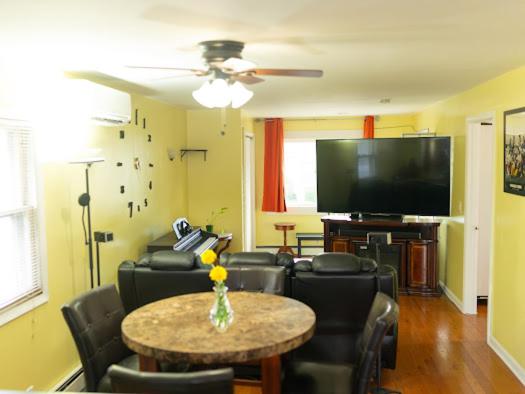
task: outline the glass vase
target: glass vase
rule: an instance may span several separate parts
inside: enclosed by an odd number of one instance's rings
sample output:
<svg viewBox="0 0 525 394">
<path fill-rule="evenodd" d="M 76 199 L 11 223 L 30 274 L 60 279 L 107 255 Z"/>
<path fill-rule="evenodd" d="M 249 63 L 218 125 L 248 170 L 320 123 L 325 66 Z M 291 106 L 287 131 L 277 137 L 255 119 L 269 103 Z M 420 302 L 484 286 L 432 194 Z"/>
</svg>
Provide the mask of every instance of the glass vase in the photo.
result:
<svg viewBox="0 0 525 394">
<path fill-rule="evenodd" d="M 215 300 L 213 305 L 210 311 L 209 316 L 211 322 L 218 332 L 225 332 L 232 323 L 234 318 L 234 314 L 227 296 L 228 287 L 225 286 L 224 283 L 216 283 L 213 288 L 215 295 Z"/>
</svg>

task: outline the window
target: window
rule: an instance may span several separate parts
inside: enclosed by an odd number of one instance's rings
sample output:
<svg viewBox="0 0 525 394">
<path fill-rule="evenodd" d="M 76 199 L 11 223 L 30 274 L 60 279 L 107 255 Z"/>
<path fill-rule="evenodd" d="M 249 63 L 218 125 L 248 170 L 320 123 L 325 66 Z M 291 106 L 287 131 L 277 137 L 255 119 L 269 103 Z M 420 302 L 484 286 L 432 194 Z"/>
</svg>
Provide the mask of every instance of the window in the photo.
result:
<svg viewBox="0 0 525 394">
<path fill-rule="evenodd" d="M 313 208 L 317 206 L 316 181 L 316 145 L 315 140 L 285 140 L 284 147 L 285 196 L 287 207 L 300 207 L 305 208 L 309 207 Z"/>
<path fill-rule="evenodd" d="M 335 139 L 362 138 L 362 133 L 361 129 L 356 131 L 297 131 L 285 133 L 284 156 L 285 196 L 287 207 L 291 213 L 300 213 L 317 212 L 317 188 L 316 165 L 316 140 L 321 139 Z"/>
<path fill-rule="evenodd" d="M 21 122 L 13 121 L 5 121 L 0 118 L 0 183 L 3 189 L 0 195 L 0 238 L 2 242 L 2 257 L 0 261 L 0 324 L 4 323 L 45 301 L 40 248 L 39 213 L 39 207 L 37 203 L 37 193 L 35 167 L 34 140 L 34 134 L 31 128 Z"/>
</svg>

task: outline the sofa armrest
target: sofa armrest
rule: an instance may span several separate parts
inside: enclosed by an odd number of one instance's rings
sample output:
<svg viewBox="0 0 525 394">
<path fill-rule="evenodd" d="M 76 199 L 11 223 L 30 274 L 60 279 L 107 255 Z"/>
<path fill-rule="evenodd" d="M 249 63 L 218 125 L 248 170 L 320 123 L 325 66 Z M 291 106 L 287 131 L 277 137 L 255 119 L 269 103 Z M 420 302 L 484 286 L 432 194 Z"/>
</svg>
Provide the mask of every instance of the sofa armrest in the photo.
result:
<svg viewBox="0 0 525 394">
<path fill-rule="evenodd" d="M 118 280 L 120 296 L 122 300 L 127 315 L 138 307 L 138 302 L 136 293 L 135 282 L 135 262 L 130 260 L 126 260 L 121 263 L 118 268 Z"/>
<path fill-rule="evenodd" d="M 294 259 L 292 255 L 288 253 L 277 253 L 276 256 L 276 265 L 278 266 L 282 266 L 288 269 L 294 266 Z"/>
<path fill-rule="evenodd" d="M 397 302 L 398 300 L 398 281 L 397 272 L 395 268 L 389 265 L 382 265 L 378 267 L 377 274 L 377 290 L 382 292 L 388 295 L 392 298 Z"/>
</svg>

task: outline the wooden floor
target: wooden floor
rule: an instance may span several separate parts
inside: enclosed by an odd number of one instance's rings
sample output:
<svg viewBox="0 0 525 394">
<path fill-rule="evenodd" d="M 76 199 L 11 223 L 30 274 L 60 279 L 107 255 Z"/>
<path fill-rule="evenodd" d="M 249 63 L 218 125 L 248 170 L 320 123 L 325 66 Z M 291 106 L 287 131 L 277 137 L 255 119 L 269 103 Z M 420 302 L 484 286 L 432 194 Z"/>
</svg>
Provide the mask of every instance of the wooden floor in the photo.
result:
<svg viewBox="0 0 525 394">
<path fill-rule="evenodd" d="M 454 393 L 500 393 L 504 394 L 525 393 L 525 388 L 500 359 L 489 347 L 486 342 L 486 306 L 480 306 L 478 315 L 462 315 L 445 296 L 438 298 L 428 298 L 405 296 L 400 298 L 400 310 L 398 364 L 396 370 L 385 370 L 383 382 L 385 387 L 401 390 L 404 394 L 417 393 Z"/>
<path fill-rule="evenodd" d="M 400 391 L 404 394 L 416 393 L 421 394 L 498 393 L 507 394 L 525 393 L 525 388 L 486 343 L 486 306 L 480 306 L 478 316 L 462 315 L 446 297 L 436 298 L 427 298 L 403 295 L 400 299 L 400 313 L 397 370 L 383 370 L 383 386 Z M 257 394 L 261 391 L 252 388 L 245 391 L 235 390 L 236 394 Z"/>
</svg>

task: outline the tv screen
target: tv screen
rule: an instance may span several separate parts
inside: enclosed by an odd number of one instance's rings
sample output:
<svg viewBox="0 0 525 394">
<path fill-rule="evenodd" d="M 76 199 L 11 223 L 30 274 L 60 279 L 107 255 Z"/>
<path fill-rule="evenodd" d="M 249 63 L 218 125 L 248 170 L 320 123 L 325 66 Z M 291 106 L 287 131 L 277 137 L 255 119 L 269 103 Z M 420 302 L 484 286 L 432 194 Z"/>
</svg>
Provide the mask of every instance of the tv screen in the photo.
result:
<svg viewBox="0 0 525 394">
<path fill-rule="evenodd" d="M 358 212 L 362 213 L 406 215 L 445 216 L 450 215 L 450 164 L 451 150 L 450 137 L 424 137 L 418 138 L 353 139 L 343 140 L 316 140 L 317 180 L 318 212 L 349 213 Z"/>
</svg>

